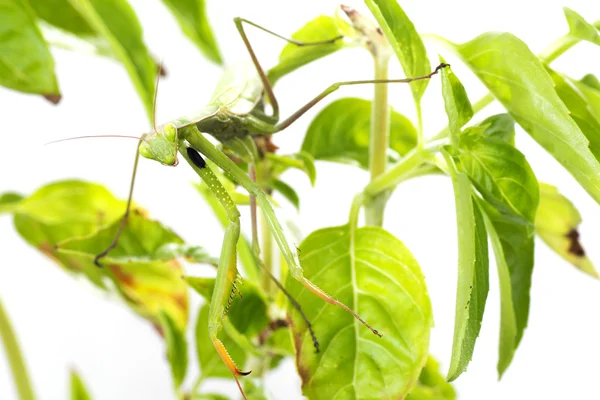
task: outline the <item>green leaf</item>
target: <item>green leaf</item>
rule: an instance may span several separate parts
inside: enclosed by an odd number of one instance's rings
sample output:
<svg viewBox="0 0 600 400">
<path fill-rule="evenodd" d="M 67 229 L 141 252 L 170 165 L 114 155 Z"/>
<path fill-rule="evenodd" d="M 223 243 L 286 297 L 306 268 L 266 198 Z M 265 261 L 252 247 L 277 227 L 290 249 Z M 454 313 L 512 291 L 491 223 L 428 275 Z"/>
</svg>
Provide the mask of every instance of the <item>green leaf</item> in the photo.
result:
<svg viewBox="0 0 600 400">
<path fill-rule="evenodd" d="M 183 31 L 198 47 L 207 58 L 218 64 L 222 64 L 223 61 L 216 41 L 207 17 L 205 0 L 163 0 L 177 19 Z"/>
<path fill-rule="evenodd" d="M 73 6 L 69 0 L 28 0 L 37 17 L 52 25 L 65 31 L 83 37 L 90 37 L 97 36 L 96 32 Z"/>
<path fill-rule="evenodd" d="M 26 0 L 0 0 L 0 85 L 25 93 L 40 94 L 56 105 L 60 100 L 61 96 L 54 70 L 54 61 L 46 43 L 41 34 L 35 22 L 35 17 Z"/>
<path fill-rule="evenodd" d="M 230 400 L 229 398 L 223 395 L 214 393 L 202 393 L 198 394 L 195 394 L 193 397 L 194 400 Z"/>
<path fill-rule="evenodd" d="M 271 187 L 278 192 L 285 198 L 294 205 L 294 206 L 298 211 L 300 207 L 300 199 L 296 191 L 290 186 L 286 183 L 280 180 L 274 180 L 270 182 L 270 187 Z"/>
<path fill-rule="evenodd" d="M 548 67 L 545 67 L 553 80 L 555 87 L 557 93 L 569 110 L 571 116 L 589 141 L 589 148 L 596 158 L 600 160 L 600 92 L 590 88 L 586 92 L 578 89 L 575 82 L 570 81 L 566 78 Z M 598 114 L 594 116 L 594 105 Z M 594 98 L 595 93 L 592 92 L 597 92 L 597 96 Z"/>
<path fill-rule="evenodd" d="M 102 37 L 109 42 L 112 51 L 125 67 L 145 107 L 148 117 L 153 118 L 153 101 L 157 68 L 142 38 L 142 29 L 133 10 L 126 0 L 69 0 L 90 26 Z"/>
<path fill-rule="evenodd" d="M 490 116 L 478 124 L 477 128 L 481 128 L 481 133 L 486 136 L 500 139 L 514 146 L 515 129 L 514 125 L 514 121 L 510 115 L 505 113 Z"/>
<path fill-rule="evenodd" d="M 586 255 L 584 250 L 579 240 L 579 236 L 578 227 L 582 220 L 580 214 L 573 204 L 552 185 L 540 183 L 540 202 L 535 221 L 536 232 L 548 246 L 564 259 L 582 271 L 598 279 L 599 276 L 592 263 Z"/>
<path fill-rule="evenodd" d="M 332 161 L 357 165 L 364 169 L 369 169 L 369 143 L 372 101 L 356 98 L 343 98 L 333 102 L 323 109 L 315 118 L 309 127 L 302 146 L 303 151 L 311 154 L 315 159 Z M 390 117 L 390 148 L 400 155 L 404 155 L 417 145 L 417 133 L 415 128 L 406 117 L 392 110 Z M 397 157 L 390 157 L 391 160 L 397 159 Z"/>
<path fill-rule="evenodd" d="M 416 77 L 425 75 L 430 73 L 430 63 L 428 59 L 425 47 L 420 36 L 416 30 L 412 22 L 407 16 L 396 0 L 365 0 L 365 2 L 373 14 L 395 52 L 407 77 Z M 419 103 L 428 83 L 428 79 L 411 82 L 410 84 L 415 102 Z"/>
<path fill-rule="evenodd" d="M 539 199 L 539 190 L 537 180 L 530 166 L 521 152 L 501 139 L 487 136 L 473 135 L 463 139 L 456 159 L 458 169 L 468 175 L 477 189 L 486 200 L 505 215 L 509 215 L 533 223 Z"/>
<path fill-rule="evenodd" d="M 164 259 L 157 257 L 157 252 L 166 243 L 183 243 L 182 239 L 173 232 L 156 221 L 150 220 L 134 211 L 130 216 L 117 245 L 101 262 L 105 266 L 100 269 L 93 264 L 94 257 L 108 247 L 114 239 L 121 223 L 117 221 L 111 225 L 87 236 L 69 239 L 58 244 L 59 248 L 58 253 L 65 255 L 73 268 L 88 269 L 95 268 L 103 273 L 112 283 L 131 308 L 137 313 L 156 324 L 160 322 L 159 318 L 162 313 L 167 314 L 181 330 L 186 329 L 188 313 L 188 295 L 187 286 L 182 277 L 182 267 L 175 258 Z"/>
<path fill-rule="evenodd" d="M 314 186 L 316 181 L 316 168 L 314 164 L 314 160 L 313 155 L 305 151 L 301 151 L 298 153 L 287 155 L 278 155 L 274 153 L 267 153 L 266 157 L 268 158 L 271 164 L 271 175 L 273 178 L 277 178 L 284 172 L 290 168 L 298 169 L 306 173 L 306 174 L 310 180 L 312 186 Z"/>
<path fill-rule="evenodd" d="M 71 400 L 91 400 L 92 398 L 88 392 L 86 388 L 85 384 L 79 375 L 75 370 L 71 370 L 71 379 L 70 383 L 71 391 Z"/>
<path fill-rule="evenodd" d="M 454 172 L 452 177 L 456 204 L 458 248 L 458 281 L 455 314 L 454 339 L 452 349 L 452 356 L 447 377 L 448 381 L 455 380 L 467 367 L 472 358 L 476 340 L 480 331 L 489 287 L 487 235 L 481 213 L 473 199 L 471 184 L 467 175 Z"/>
<path fill-rule="evenodd" d="M 421 372 L 417 386 L 408 394 L 407 399 L 410 400 L 456 400 L 456 394 L 453 388 L 440 373 L 439 363 L 434 358 L 430 356 Z"/>
<path fill-rule="evenodd" d="M 473 110 L 465 89 L 463 85 L 450 68 L 442 68 L 441 72 L 442 90 L 446 113 L 448 117 L 452 143 L 457 146 L 460 140 L 461 127 L 467 123 L 473 117 Z M 440 56 L 440 62 L 445 62 Z"/>
<path fill-rule="evenodd" d="M 244 282 L 243 285 L 238 285 L 237 288 L 242 295 L 240 299 L 236 298 L 231 304 L 227 316 L 237 331 L 249 337 L 253 337 L 265 328 L 269 322 L 267 310 L 267 301 L 256 286 L 249 282 Z M 215 278 L 205 278 L 186 276 L 185 280 L 190 286 L 208 302 L 210 302 L 212 297 L 215 282 Z"/>
<path fill-rule="evenodd" d="M 415 384 L 427 357 L 430 331 L 433 322 L 431 306 L 423 275 L 415 259 L 401 242 L 389 233 L 379 227 L 364 227 L 355 231 L 346 225 L 318 230 L 307 237 L 301 245 L 300 259 L 307 279 L 352 309 L 384 335 L 378 338 L 346 311 L 325 302 L 289 276 L 286 285 L 289 292 L 301 305 L 319 340 L 321 352 L 315 353 L 312 341 L 302 319 L 293 308 L 289 308 L 296 351 L 296 360 L 304 395 L 311 399 L 360 398 L 402 398 Z"/>
<path fill-rule="evenodd" d="M 600 34 L 594 25 L 588 22 L 579 14 L 571 9 L 564 7 L 563 10 L 569 26 L 569 35 L 581 40 L 585 40 L 600 46 Z"/>
<path fill-rule="evenodd" d="M 104 272 L 94 265 L 83 265 L 73 262 L 65 255 L 59 253 L 54 249 L 58 243 L 69 238 L 86 236 L 109 224 L 118 220 L 122 216 L 127 203 L 116 198 L 103 186 L 75 180 L 68 180 L 49 184 L 39 189 L 32 195 L 22 200 L 9 210 L 14 213 L 14 224 L 17 231 L 29 244 L 35 247 L 68 271 L 75 273 L 83 273 L 95 284 L 100 287 L 104 287 L 103 278 Z"/>
<path fill-rule="evenodd" d="M 188 363 L 187 350 L 187 342 L 185 336 L 185 329 L 182 330 L 168 314 L 161 312 L 159 315 L 160 326 L 166 341 L 167 349 L 167 357 L 169 361 L 174 385 L 176 390 L 180 387 L 185 377 Z"/>
<path fill-rule="evenodd" d="M 344 47 L 344 41 L 338 40 L 333 43 L 324 45 L 306 46 L 300 46 L 290 43 L 285 46 L 279 56 L 279 63 L 274 67 L 268 71 L 268 77 L 270 82 L 274 85 L 280 78 L 305 65 L 335 52 Z M 291 36 L 294 39 L 305 42 L 314 42 L 332 39 L 340 36 L 340 33 L 333 18 L 328 16 L 319 16 L 302 27 Z"/>
<path fill-rule="evenodd" d="M 448 43 L 460 56 L 517 122 L 527 132 L 570 172 L 584 188 L 596 201 L 600 203 L 600 164 L 589 149 L 587 139 L 570 115 L 568 110 L 556 93 L 551 79 L 539 60 L 521 40 L 508 33 L 485 33 L 466 43 L 458 46 Z"/>
<path fill-rule="evenodd" d="M 232 378 L 231 373 L 222 360 L 216 351 L 209 336 L 208 327 L 208 320 L 209 308 L 207 303 L 200 308 L 195 329 L 196 345 L 197 356 L 200 366 L 202 378 L 214 377 L 227 378 Z M 224 328 L 219 334 L 219 338 L 223 343 L 233 360 L 242 368 L 246 360 L 246 353 L 227 333 Z"/>
<path fill-rule="evenodd" d="M 534 230 L 532 225 L 521 220 L 503 215 L 487 203 L 480 200 L 479 204 L 485 218 L 487 231 L 493 245 L 499 277 L 501 308 L 499 359 L 497 366 L 500 378 L 508 367 L 520 342 L 527 324 L 529 310 L 531 278 L 534 259 Z"/>
<path fill-rule="evenodd" d="M 0 195 L 0 214 L 9 212 L 13 212 L 23 199 L 24 197 L 19 194 L 10 192 Z"/>
</svg>

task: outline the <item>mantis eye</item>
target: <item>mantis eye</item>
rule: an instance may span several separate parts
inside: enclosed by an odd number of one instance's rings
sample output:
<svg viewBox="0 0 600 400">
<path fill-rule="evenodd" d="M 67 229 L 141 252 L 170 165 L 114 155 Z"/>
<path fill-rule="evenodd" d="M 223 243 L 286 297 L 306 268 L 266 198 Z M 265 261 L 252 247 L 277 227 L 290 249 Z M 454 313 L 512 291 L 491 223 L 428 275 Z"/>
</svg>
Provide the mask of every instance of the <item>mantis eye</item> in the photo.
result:
<svg viewBox="0 0 600 400">
<path fill-rule="evenodd" d="M 166 124 L 163 130 L 163 134 L 167 140 L 171 142 L 175 142 L 177 139 L 177 129 L 174 125 L 170 124 Z"/>
<path fill-rule="evenodd" d="M 152 159 L 153 157 L 151 150 L 147 142 L 142 142 L 139 146 L 139 154 L 146 158 Z"/>
</svg>

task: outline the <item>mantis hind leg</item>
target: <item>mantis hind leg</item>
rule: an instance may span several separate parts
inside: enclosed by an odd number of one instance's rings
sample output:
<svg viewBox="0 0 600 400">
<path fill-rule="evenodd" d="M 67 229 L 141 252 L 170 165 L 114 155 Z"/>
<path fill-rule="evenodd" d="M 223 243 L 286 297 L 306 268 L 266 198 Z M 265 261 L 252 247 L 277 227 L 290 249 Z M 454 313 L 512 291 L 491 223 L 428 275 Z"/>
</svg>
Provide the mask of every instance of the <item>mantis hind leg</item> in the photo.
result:
<svg viewBox="0 0 600 400">
<path fill-rule="evenodd" d="M 267 97 L 273 109 L 272 119 L 278 120 L 279 116 L 279 106 L 277 101 L 271 84 L 255 53 L 245 32 L 243 24 L 245 23 L 261 30 L 262 31 L 300 47 L 305 46 L 314 46 L 331 44 L 344 38 L 341 35 L 330 39 L 320 41 L 310 42 L 301 41 L 285 37 L 267 29 L 251 21 L 238 17 L 234 18 L 234 20 L 236 27 L 249 53 L 253 63 L 257 71 L 262 83 Z"/>
</svg>

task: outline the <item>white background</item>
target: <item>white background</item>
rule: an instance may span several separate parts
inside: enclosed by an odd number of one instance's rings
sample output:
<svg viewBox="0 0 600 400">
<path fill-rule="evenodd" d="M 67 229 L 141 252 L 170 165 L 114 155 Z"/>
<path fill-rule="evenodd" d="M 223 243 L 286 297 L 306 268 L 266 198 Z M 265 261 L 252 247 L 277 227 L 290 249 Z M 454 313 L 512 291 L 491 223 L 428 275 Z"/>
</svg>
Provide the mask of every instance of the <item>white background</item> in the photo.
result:
<svg viewBox="0 0 600 400">
<path fill-rule="evenodd" d="M 16 236 L 9 216 L 0 217 L 0 295 L 16 329 L 39 399 L 67 399 L 69 367 L 80 370 L 95 399 L 169 399 L 173 396 L 162 341 L 148 323 L 134 315 L 124 306 L 67 275 Z M 44 146 L 50 140 L 80 135 L 107 134 L 140 134 L 149 128 L 144 111 L 124 69 L 113 61 L 58 50 L 54 51 L 58 75 L 64 98 L 56 108 L 39 98 L 0 89 L 1 131 L 0 192 L 12 190 L 28 194 L 46 182 L 75 177 L 105 184 L 119 196 L 126 196 L 135 143 L 122 139 L 99 139 Z M 494 263 L 490 267 L 491 287 L 483 326 L 470 367 L 455 383 L 461 399 L 600 399 L 600 284 L 559 259 L 541 241 L 537 242 L 529 325 L 512 364 L 500 383 L 496 373 L 499 315 L 498 289 Z M 410 248 L 424 269 L 434 308 L 436 325 L 432 332 L 431 351 L 447 370 L 452 340 L 457 255 L 453 197 L 449 179 L 433 177 L 407 182 L 396 191 L 389 204 L 385 226 Z M 591 20 L 600 19 L 600 4 L 590 1 L 408 1 L 401 3 L 420 31 L 440 34 L 460 43 L 488 30 L 506 30 L 519 35 L 536 53 L 567 30 L 561 7 L 567 5 Z M 158 0 L 130 0 L 144 25 L 146 41 L 157 58 L 164 58 L 169 77 L 161 81 L 158 104 L 158 123 L 198 109 L 207 102 L 220 70 L 206 61 L 181 33 L 173 17 Z M 142 160 L 135 197 L 156 218 L 166 222 L 189 242 L 202 244 L 216 252 L 222 239 L 220 228 L 190 183 L 196 178 L 185 164 L 175 169 Z M 240 15 L 286 35 L 321 13 L 331 15 L 337 2 L 328 0 L 281 1 L 208 0 L 208 12 L 227 62 L 248 59 L 231 19 Z M 352 196 L 366 184 L 367 174 L 354 168 L 320 162 L 317 186 L 313 189 L 302 174 L 290 174 L 289 179 L 303 194 L 301 216 L 289 211 L 307 234 L 317 228 L 345 223 Z M 370 57 L 361 49 L 342 52 L 312 65 L 281 81 L 276 90 L 285 116 L 335 80 L 368 79 L 372 73 Z M 591 259 L 600 265 L 600 208 L 555 161 L 522 131 L 517 132 L 517 145 L 526 153 L 539 179 L 557 185 L 572 199 L 583 215 L 582 238 Z M 577 77 L 589 72 L 600 74 L 600 48 L 582 43 L 553 66 Z M 438 78 L 433 79 L 425 98 L 425 131 L 431 136 L 446 124 Z M 273 399 L 301 398 L 291 361 L 269 381 Z M 274 139 L 285 153 L 298 149 L 315 109 Z M 251 32 L 260 58 L 267 66 L 274 65 L 283 43 L 260 33 Z M 474 101 L 486 92 L 469 71 L 446 53 Z M 411 117 L 414 113 L 407 87 L 391 87 L 391 100 L 397 110 Z M 0 349 L 0 400 L 16 398 L 9 370 Z M 339 96 L 371 96 L 372 87 L 341 89 Z M 431 59 L 436 61 L 438 48 L 429 46 Z M 187 383 L 196 377 L 196 367 L 190 369 Z M 347 2 L 367 13 L 360 1 Z M 217 383 L 208 385 L 217 390 L 230 390 Z M 403 76 L 395 61 L 392 74 Z"/>
</svg>

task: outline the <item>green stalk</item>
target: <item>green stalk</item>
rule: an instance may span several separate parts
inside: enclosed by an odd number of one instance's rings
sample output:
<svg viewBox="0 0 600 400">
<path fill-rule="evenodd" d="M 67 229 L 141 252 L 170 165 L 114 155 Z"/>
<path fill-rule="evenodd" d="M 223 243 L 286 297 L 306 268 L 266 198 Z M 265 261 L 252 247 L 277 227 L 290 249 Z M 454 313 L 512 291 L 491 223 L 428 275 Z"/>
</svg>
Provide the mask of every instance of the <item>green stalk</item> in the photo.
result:
<svg viewBox="0 0 600 400">
<path fill-rule="evenodd" d="M 389 147 L 390 113 L 390 109 L 388 103 L 388 84 L 374 84 L 374 98 L 372 104 L 371 118 L 370 145 L 369 150 L 370 174 L 371 182 L 386 171 L 387 161 L 387 151 Z M 365 208 L 366 225 L 382 226 L 383 222 L 385 206 L 389 197 L 389 193 L 383 193 L 375 197 L 370 199 Z M 385 51 L 383 55 L 374 54 L 375 79 L 379 79 L 383 80 L 388 79 L 388 75 L 389 55 Z"/>
<path fill-rule="evenodd" d="M 34 400 L 35 396 L 28 375 L 23 357 L 21 353 L 15 333 L 11 326 L 9 319 L 0 300 L 0 336 L 2 339 L 15 384 L 20 400 Z"/>
</svg>

